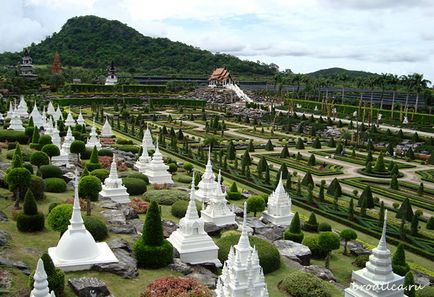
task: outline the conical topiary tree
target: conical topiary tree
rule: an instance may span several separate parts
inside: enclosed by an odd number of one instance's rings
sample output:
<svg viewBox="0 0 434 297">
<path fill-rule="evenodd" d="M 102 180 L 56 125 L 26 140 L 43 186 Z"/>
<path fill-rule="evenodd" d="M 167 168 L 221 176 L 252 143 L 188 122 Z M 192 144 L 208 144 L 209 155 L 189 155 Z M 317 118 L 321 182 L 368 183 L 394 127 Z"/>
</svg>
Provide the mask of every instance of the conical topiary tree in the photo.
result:
<svg viewBox="0 0 434 297">
<path fill-rule="evenodd" d="M 289 172 L 287 167 L 285 163 L 282 163 L 282 164 L 279 170 L 277 177 L 277 181 L 281 174 L 283 179 L 287 179 L 289 175 Z"/>
<path fill-rule="evenodd" d="M 328 146 L 332 148 L 335 148 L 336 147 L 336 143 L 333 137 L 331 137 L 328 143 Z"/>
<path fill-rule="evenodd" d="M 399 190 L 399 185 L 398 181 L 397 176 L 396 174 L 393 174 L 392 177 L 390 184 L 390 188 L 395 190 Z"/>
<path fill-rule="evenodd" d="M 254 152 L 255 150 L 254 143 L 253 145 L 253 140 L 251 140 L 249 141 L 248 150 L 250 152 Z"/>
<path fill-rule="evenodd" d="M 289 156 L 288 146 L 285 144 L 280 154 L 280 158 L 288 158 Z"/>
<path fill-rule="evenodd" d="M 284 235 L 284 239 L 286 240 L 290 240 L 296 242 L 301 243 L 304 237 L 304 233 L 301 231 L 299 215 L 297 211 L 291 221 L 291 223 L 287 230 L 285 231 Z"/>
<path fill-rule="evenodd" d="M 404 292 L 405 296 L 410 297 L 416 297 L 416 293 L 414 277 L 411 271 L 410 271 L 405 274 L 405 275 L 403 287 L 404 287 Z"/>
<path fill-rule="evenodd" d="M 233 141 L 231 140 L 228 145 L 227 148 L 227 154 L 226 152 L 228 160 L 234 160 L 236 157 L 236 151 Z"/>
<path fill-rule="evenodd" d="M 404 246 L 402 243 L 398 244 L 398 245 L 396 250 L 392 257 L 392 264 L 393 272 L 399 275 L 404 276 L 405 276 L 406 273 L 410 271 L 410 268 L 406 261 Z"/>
<path fill-rule="evenodd" d="M 411 222 L 414 214 L 412 208 L 409 198 L 405 198 L 405 199 L 402 203 L 396 214 L 396 218 L 408 221 L 409 222 Z"/>
<path fill-rule="evenodd" d="M 334 178 L 330 184 L 329 185 L 327 189 L 327 194 L 336 197 L 336 196 L 339 197 L 342 195 L 342 189 L 340 184 L 337 178 Z"/>
<path fill-rule="evenodd" d="M 341 143 L 339 143 L 336 148 L 335 153 L 337 154 L 341 154 L 343 150 L 343 147 Z"/>
<path fill-rule="evenodd" d="M 427 229 L 430 230 L 434 230 L 434 218 L 432 215 L 428 220 L 426 226 Z"/>
<path fill-rule="evenodd" d="M 317 149 L 321 149 L 321 143 L 319 137 L 316 137 L 312 145 L 313 147 L 313 148 Z"/>
<path fill-rule="evenodd" d="M 353 221 L 354 219 L 354 203 L 352 198 L 349 203 L 348 212 L 348 220 Z"/>
<path fill-rule="evenodd" d="M 100 163 L 99 162 L 98 155 L 98 151 L 96 147 L 97 146 L 94 146 L 89 161 L 87 162 L 86 163 L 85 167 L 87 168 L 89 172 L 91 172 L 96 169 L 101 169 L 102 167 Z"/>
<path fill-rule="evenodd" d="M 303 229 L 307 231 L 316 232 L 318 231 L 318 225 L 317 219 L 315 213 L 312 212 L 309 217 L 308 221 L 305 222 L 303 226 Z"/>
<path fill-rule="evenodd" d="M 372 191 L 369 185 L 365 187 L 359 199 L 358 204 L 359 207 L 364 207 L 370 209 L 374 208 L 375 206 L 374 200 L 373 198 Z"/>
<path fill-rule="evenodd" d="M 311 154 L 311 155 L 308 161 L 307 165 L 310 166 L 315 166 L 316 164 L 316 159 L 314 154 Z"/>
<path fill-rule="evenodd" d="M 23 159 L 20 144 L 18 143 L 17 142 L 16 147 L 13 156 L 13 158 L 10 167 L 7 169 L 11 169 L 23 167 Z"/>
<path fill-rule="evenodd" d="M 311 171 L 307 171 L 301 182 L 303 186 L 307 186 L 311 185 L 314 186 L 314 184 L 312 176 L 310 172 Z"/>
<path fill-rule="evenodd" d="M 298 138 L 296 145 L 296 149 L 297 149 L 301 150 L 305 148 L 303 141 L 301 138 Z"/>
<path fill-rule="evenodd" d="M 42 231 L 44 228 L 44 215 L 38 212 L 37 205 L 32 191 L 28 188 L 24 199 L 23 212 L 17 216 L 17 229 L 22 232 L 33 232 Z"/>
<path fill-rule="evenodd" d="M 271 139 L 268 139 L 268 140 L 265 146 L 265 150 L 269 151 L 273 151 L 274 149 L 274 147 L 271 141 Z"/>
<path fill-rule="evenodd" d="M 413 150 L 411 146 L 407 151 L 406 153 L 406 157 L 410 160 L 415 160 L 415 155 Z"/>
<path fill-rule="evenodd" d="M 386 171 L 384 163 L 384 157 L 382 151 L 375 162 L 374 171 L 379 172 L 384 172 Z"/>
<path fill-rule="evenodd" d="M 320 201 L 324 201 L 325 197 L 324 193 L 325 187 L 325 180 L 321 180 L 319 191 L 319 193 L 318 197 Z"/>
<path fill-rule="evenodd" d="M 417 191 L 417 192 L 419 196 L 423 196 L 424 192 L 424 186 L 423 182 L 421 182 Z"/>
</svg>

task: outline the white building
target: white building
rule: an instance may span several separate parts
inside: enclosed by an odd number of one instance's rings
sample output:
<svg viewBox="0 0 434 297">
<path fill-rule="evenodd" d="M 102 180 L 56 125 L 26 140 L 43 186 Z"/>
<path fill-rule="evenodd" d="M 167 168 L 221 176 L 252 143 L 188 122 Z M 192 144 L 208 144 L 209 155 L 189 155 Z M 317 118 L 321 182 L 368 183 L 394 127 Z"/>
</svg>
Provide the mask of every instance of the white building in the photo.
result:
<svg viewBox="0 0 434 297">
<path fill-rule="evenodd" d="M 385 215 L 383 229 L 381 238 L 377 247 L 373 249 L 365 268 L 357 271 L 353 271 L 351 284 L 349 288 L 345 289 L 345 297 L 405 297 L 403 289 L 397 289 L 393 290 L 390 288 L 397 288 L 403 285 L 404 281 L 404 277 L 399 276 L 393 272 L 391 262 L 391 254 L 387 246 L 386 238 L 387 218 L 387 209 Z"/>
<path fill-rule="evenodd" d="M 198 185 L 198 189 L 195 193 L 195 198 L 200 201 L 203 202 L 208 202 L 208 201 L 218 185 L 216 181 L 215 180 L 215 176 L 212 169 L 212 164 L 210 154 L 211 156 L 211 149 L 209 148 L 207 165 L 206 165 L 204 174 L 202 175 L 201 180 Z"/>
<path fill-rule="evenodd" d="M 37 107 L 36 102 L 35 103 L 33 109 L 30 114 L 29 117 L 31 117 L 33 121 L 34 125 L 34 127 L 38 127 L 39 128 L 44 126 L 45 122 L 42 117 L 42 116 Z"/>
<path fill-rule="evenodd" d="M 292 204 L 291 199 L 289 195 L 284 188 L 281 173 L 279 182 L 275 190 L 270 194 L 268 198 L 267 209 L 263 213 L 263 218 L 275 225 L 290 225 L 291 222 L 294 215 L 291 211 Z"/>
<path fill-rule="evenodd" d="M 101 137 L 112 137 L 113 135 L 112 127 L 111 126 L 106 116 L 105 122 L 102 128 L 101 133 Z"/>
<path fill-rule="evenodd" d="M 14 109 L 11 116 L 10 124 L 8 128 L 8 130 L 23 131 L 25 131 L 25 129 L 22 124 L 22 121 L 19 115 L 18 114 L 16 109 Z"/>
<path fill-rule="evenodd" d="M 151 132 L 148 127 L 146 129 L 143 136 L 142 142 L 142 146 L 147 146 L 145 147 L 149 150 L 155 150 L 155 146 L 154 146 Z"/>
<path fill-rule="evenodd" d="M 122 183 L 122 179 L 118 177 L 117 168 L 116 156 L 113 154 L 113 159 L 111 164 L 111 168 L 110 172 L 109 177 L 104 180 L 104 184 L 102 185 L 102 189 L 99 193 L 101 198 L 110 199 L 117 203 L 130 203 L 129 195 L 126 188 Z"/>
<path fill-rule="evenodd" d="M 247 205 L 245 202 L 244 207 L 244 217 L 241 236 L 237 245 L 231 246 L 228 258 L 223 265 L 222 274 L 218 280 L 215 292 L 217 297 L 268 297 L 269 295 L 262 268 L 260 265 L 257 250 L 251 247 L 248 236 L 246 223 L 247 215 Z"/>
<path fill-rule="evenodd" d="M 67 117 L 64 123 L 66 125 L 64 126 L 70 127 L 70 126 L 74 127 L 76 124 L 76 123 L 70 111 L 70 109 L 67 116 Z"/>
<path fill-rule="evenodd" d="M 95 120 L 94 120 L 92 125 L 90 134 L 88 135 L 90 136 L 87 141 L 86 143 L 86 147 L 92 149 L 95 145 L 98 151 L 102 146 L 99 140 L 99 139 L 98 135 L 96 131 Z"/>
<path fill-rule="evenodd" d="M 18 106 L 16 110 L 17 114 L 21 117 L 24 118 L 28 118 L 28 107 L 23 95 L 20 96 L 20 101 Z"/>
<path fill-rule="evenodd" d="M 151 161 L 151 157 L 149 155 L 147 150 L 147 146 L 142 143 L 142 153 L 138 160 L 135 162 L 134 167 L 137 170 L 141 173 L 145 173 Z"/>
<path fill-rule="evenodd" d="M 152 157 L 151 161 L 144 174 L 149 177 L 149 182 L 152 184 L 173 184 L 172 176 L 168 171 L 169 166 L 165 165 L 163 159 L 162 155 L 158 147 L 158 142 L 157 145 L 155 152 Z"/>
<path fill-rule="evenodd" d="M 85 123 L 85 121 L 82 114 L 81 109 L 80 107 L 80 110 L 79 115 L 77 119 L 77 124 L 81 125 L 82 127 Z"/>
<path fill-rule="evenodd" d="M 191 188 L 189 204 L 185 216 L 179 221 L 179 228 L 171 234 L 168 240 L 180 254 L 181 261 L 192 264 L 209 263 L 215 263 L 216 266 L 220 267 L 221 263 L 218 258 L 218 248 L 211 237 L 204 231 L 204 221 L 199 217 L 194 196 L 194 173 Z"/>
</svg>

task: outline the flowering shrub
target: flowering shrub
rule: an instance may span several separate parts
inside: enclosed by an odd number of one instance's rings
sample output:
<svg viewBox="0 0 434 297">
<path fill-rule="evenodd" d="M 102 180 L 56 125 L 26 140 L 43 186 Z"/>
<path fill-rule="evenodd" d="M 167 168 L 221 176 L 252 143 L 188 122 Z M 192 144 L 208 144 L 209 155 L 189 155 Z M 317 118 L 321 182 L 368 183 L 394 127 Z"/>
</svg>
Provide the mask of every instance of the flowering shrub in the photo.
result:
<svg viewBox="0 0 434 297">
<path fill-rule="evenodd" d="M 138 214 L 145 214 L 147 211 L 148 207 L 148 203 L 138 198 L 133 198 L 129 204 Z"/>
<path fill-rule="evenodd" d="M 213 297 L 212 292 L 204 285 L 193 279 L 181 277 L 164 277 L 154 281 L 146 287 L 145 292 L 141 294 L 141 297 Z"/>
<path fill-rule="evenodd" d="M 167 184 L 153 184 L 153 188 L 156 190 L 168 189 L 169 187 L 169 185 Z"/>
<path fill-rule="evenodd" d="M 110 170 L 111 165 L 112 161 L 112 157 L 108 156 L 99 156 L 98 158 L 99 162 L 104 169 L 106 169 Z M 124 162 L 119 160 L 117 162 L 117 170 L 120 171 L 126 171 L 128 168 Z"/>
<path fill-rule="evenodd" d="M 83 210 L 87 209 L 87 200 L 82 198 L 80 198 L 79 201 L 81 209 Z M 69 204 L 73 205 L 74 201 L 74 198 L 68 198 L 65 202 L 65 204 Z"/>
</svg>

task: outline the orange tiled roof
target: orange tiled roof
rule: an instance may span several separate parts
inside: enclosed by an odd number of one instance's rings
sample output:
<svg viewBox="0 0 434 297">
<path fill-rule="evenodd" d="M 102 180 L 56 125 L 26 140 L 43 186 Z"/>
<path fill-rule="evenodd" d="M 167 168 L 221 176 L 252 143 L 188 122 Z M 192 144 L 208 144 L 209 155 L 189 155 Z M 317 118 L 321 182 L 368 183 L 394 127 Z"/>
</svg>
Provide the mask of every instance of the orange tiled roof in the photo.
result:
<svg viewBox="0 0 434 297">
<path fill-rule="evenodd" d="M 225 68 L 216 68 L 211 75 L 208 80 L 215 80 L 222 81 L 227 79 L 231 77 L 229 71 Z"/>
</svg>

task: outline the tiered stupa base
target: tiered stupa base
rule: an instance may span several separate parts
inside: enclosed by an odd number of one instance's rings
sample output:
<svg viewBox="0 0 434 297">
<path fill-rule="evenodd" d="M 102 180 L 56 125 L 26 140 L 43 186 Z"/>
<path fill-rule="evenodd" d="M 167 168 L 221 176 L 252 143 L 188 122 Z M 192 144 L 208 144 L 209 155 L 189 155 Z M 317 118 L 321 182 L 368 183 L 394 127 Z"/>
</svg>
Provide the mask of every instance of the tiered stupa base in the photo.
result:
<svg viewBox="0 0 434 297">
<path fill-rule="evenodd" d="M 201 217 L 203 220 L 204 221 L 209 223 L 213 223 L 218 226 L 222 226 L 235 224 L 235 215 L 234 213 L 230 213 L 225 215 L 211 215 L 204 211 L 201 212 Z"/>
<path fill-rule="evenodd" d="M 275 225 L 281 226 L 284 225 L 290 225 L 291 222 L 294 215 L 295 214 L 291 213 L 285 216 L 276 216 L 269 214 L 268 214 L 267 210 L 263 212 L 262 217 L 265 220 Z"/>
<path fill-rule="evenodd" d="M 350 287 L 345 289 L 345 297 L 404 297 L 402 290 L 392 290 L 391 288 L 395 287 L 396 288 L 403 285 L 404 278 L 396 275 L 394 280 L 389 280 L 385 282 L 377 281 L 373 281 L 367 278 L 363 275 L 366 268 L 358 271 L 353 271 L 352 276 L 352 282 Z M 375 286 L 378 286 L 378 290 L 374 291 L 372 288 Z M 384 288 L 381 287 L 384 285 Z"/>
<path fill-rule="evenodd" d="M 102 199 L 110 199 L 114 202 L 122 204 L 130 203 L 129 195 L 126 190 L 126 186 L 122 186 L 118 188 L 108 188 L 104 185 L 102 185 L 102 189 L 99 194 Z"/>
<path fill-rule="evenodd" d="M 169 173 L 160 175 L 154 175 L 151 171 L 150 173 L 148 169 L 145 173 L 148 177 L 150 185 L 151 184 L 174 184 L 174 183 L 170 174 Z"/>
</svg>

